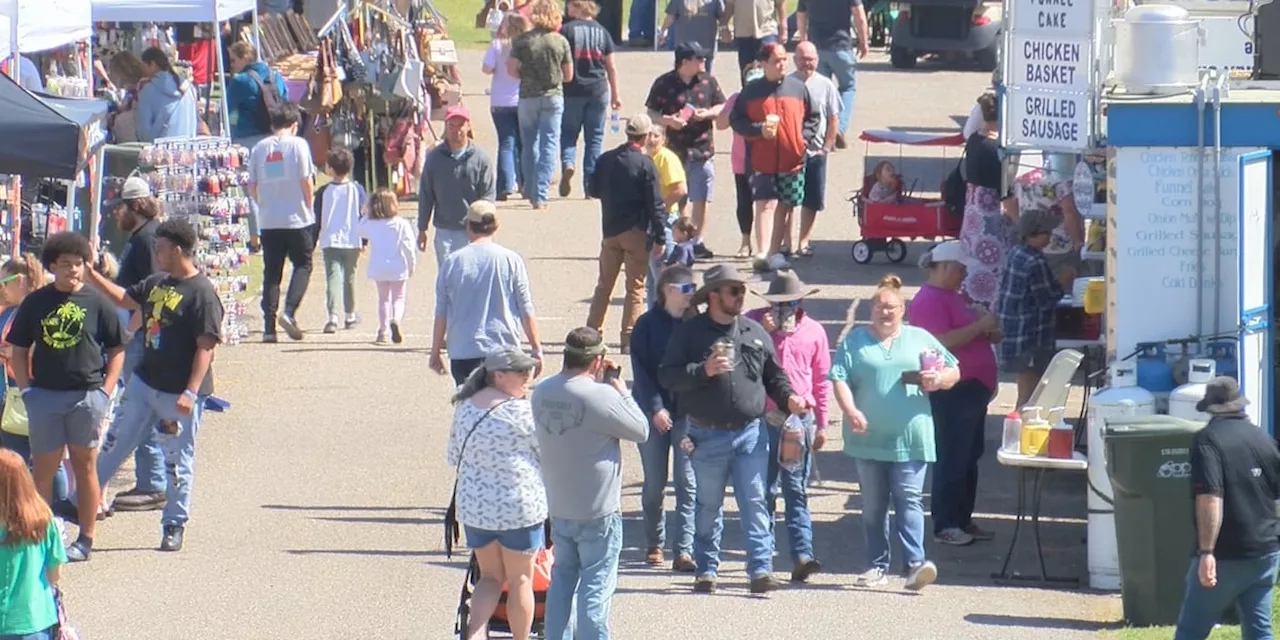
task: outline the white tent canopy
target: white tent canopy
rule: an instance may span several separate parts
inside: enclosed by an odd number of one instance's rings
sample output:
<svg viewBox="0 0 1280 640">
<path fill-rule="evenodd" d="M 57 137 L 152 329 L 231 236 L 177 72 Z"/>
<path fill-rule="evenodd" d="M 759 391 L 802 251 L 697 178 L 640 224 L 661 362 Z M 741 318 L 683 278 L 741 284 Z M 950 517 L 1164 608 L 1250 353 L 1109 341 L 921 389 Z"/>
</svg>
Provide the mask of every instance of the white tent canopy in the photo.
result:
<svg viewBox="0 0 1280 640">
<path fill-rule="evenodd" d="M 42 51 L 90 38 L 92 34 L 92 13 L 90 0 L 0 0 L 0 54 L 7 57 L 15 50 L 26 53 Z M 13 41 L 14 29 L 16 20 L 16 47 Z"/>
<path fill-rule="evenodd" d="M 257 4 L 255 0 L 92 0 L 92 20 L 102 22 L 160 22 L 193 23 L 222 22 L 254 10 Z M 56 0 L 63 2 L 71 0 Z"/>
</svg>

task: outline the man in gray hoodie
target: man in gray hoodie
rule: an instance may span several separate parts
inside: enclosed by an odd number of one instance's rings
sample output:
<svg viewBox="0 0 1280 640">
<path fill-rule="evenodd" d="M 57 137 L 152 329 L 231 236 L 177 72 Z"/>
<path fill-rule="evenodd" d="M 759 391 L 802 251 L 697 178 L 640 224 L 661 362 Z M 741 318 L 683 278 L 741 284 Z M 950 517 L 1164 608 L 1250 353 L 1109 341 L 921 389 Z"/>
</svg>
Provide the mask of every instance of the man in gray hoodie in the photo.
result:
<svg viewBox="0 0 1280 640">
<path fill-rule="evenodd" d="M 420 180 L 418 211 L 418 250 L 426 252 L 429 238 L 428 225 L 434 221 L 435 231 L 434 249 L 438 268 L 449 254 L 467 245 L 468 241 L 465 224 L 468 207 L 477 200 L 496 201 L 495 170 L 486 152 L 471 142 L 471 129 L 469 111 L 461 104 L 455 104 L 446 110 L 444 143 L 433 148 L 426 157 Z"/>
<path fill-rule="evenodd" d="M 565 339 L 563 372 L 537 384 L 531 398 L 556 558 L 547 595 L 544 625 L 547 638 L 609 638 L 609 606 L 616 585 L 619 556 L 622 545 L 620 440 L 643 443 L 648 437 L 648 420 L 617 375 L 617 366 L 605 357 L 606 349 L 599 331 L 584 326 L 571 331 Z M 573 628 L 570 619 L 575 591 L 577 620 Z"/>
</svg>

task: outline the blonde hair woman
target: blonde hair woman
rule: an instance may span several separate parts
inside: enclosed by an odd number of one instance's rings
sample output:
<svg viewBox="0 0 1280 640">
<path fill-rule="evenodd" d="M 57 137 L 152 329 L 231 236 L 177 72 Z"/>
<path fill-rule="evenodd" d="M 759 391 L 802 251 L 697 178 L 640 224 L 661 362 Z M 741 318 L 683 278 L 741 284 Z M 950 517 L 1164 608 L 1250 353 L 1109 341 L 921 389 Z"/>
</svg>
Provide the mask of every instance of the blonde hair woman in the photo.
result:
<svg viewBox="0 0 1280 640">
<path fill-rule="evenodd" d="M 851 330 L 839 344 L 829 372 L 835 397 L 844 415 L 843 450 L 856 464 L 862 497 L 863 528 L 868 556 L 867 569 L 858 579 L 859 586 L 874 587 L 886 584 L 890 558 L 888 511 L 891 501 L 896 513 L 896 533 L 903 546 L 908 573 L 906 588 L 917 591 L 936 580 L 937 567 L 925 558 L 922 495 L 928 463 L 935 461 L 934 429 L 929 393 L 953 387 L 960 378 L 956 358 L 927 330 L 903 324 L 905 305 L 901 292 L 902 280 L 890 273 L 882 278 L 872 300 L 871 323 Z"/>
<path fill-rule="evenodd" d="M 530 30 L 531 26 L 529 20 L 519 13 L 506 13 L 483 59 L 482 72 L 491 76 L 490 95 L 490 110 L 498 138 L 496 177 L 497 200 L 504 201 L 518 194 L 518 188 L 522 182 L 519 171 L 520 146 L 518 109 L 520 84 L 518 76 L 511 73 L 508 67 L 512 43 L 512 39 Z"/>
<path fill-rule="evenodd" d="M 546 210 L 549 188 L 560 138 L 561 123 L 564 111 L 563 84 L 573 80 L 574 70 L 570 46 L 566 38 L 557 31 L 560 25 L 561 5 L 553 0 L 535 0 L 529 13 L 534 28 L 513 39 L 507 70 L 520 81 L 518 111 L 522 149 L 521 165 L 524 192 L 535 210 Z"/>
</svg>

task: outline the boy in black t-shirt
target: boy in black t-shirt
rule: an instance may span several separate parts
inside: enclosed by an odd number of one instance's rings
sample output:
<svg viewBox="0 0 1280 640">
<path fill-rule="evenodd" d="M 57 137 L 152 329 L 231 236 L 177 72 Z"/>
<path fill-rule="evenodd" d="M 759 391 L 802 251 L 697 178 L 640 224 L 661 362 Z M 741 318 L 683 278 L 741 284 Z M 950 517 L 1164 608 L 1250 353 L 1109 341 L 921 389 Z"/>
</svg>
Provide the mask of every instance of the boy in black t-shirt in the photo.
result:
<svg viewBox="0 0 1280 640">
<path fill-rule="evenodd" d="M 20 305 L 6 339 L 13 345 L 12 367 L 17 384 L 21 389 L 29 421 L 34 480 L 43 498 L 51 501 L 53 477 L 68 450 L 78 490 L 78 511 L 88 515 L 80 524 L 80 536 L 67 550 L 68 560 L 86 560 L 92 548 L 95 520 L 101 495 L 95 467 L 101 427 L 123 363 L 123 333 L 116 311 L 100 293 L 84 286 L 82 279 L 94 259 L 88 240 L 73 231 L 48 236 L 40 256 L 44 268 L 54 273 L 54 282 L 29 294 Z"/>
<path fill-rule="evenodd" d="M 212 380 L 209 371 L 215 348 L 220 341 L 223 307 L 215 286 L 192 262 L 198 235 L 192 226 L 183 220 L 173 219 L 161 223 L 156 231 L 155 256 L 159 272 L 126 289 L 90 269 L 89 281 L 120 307 L 142 310 L 144 351 L 140 365 L 126 385 L 98 461 L 98 480 L 105 483 L 134 450 L 149 439 L 156 428 L 169 474 L 162 517 L 163 532 L 160 550 L 177 551 L 183 547 L 184 528 L 189 516 L 194 456 L 194 439 L 201 418 L 201 398 L 211 392 Z"/>
</svg>

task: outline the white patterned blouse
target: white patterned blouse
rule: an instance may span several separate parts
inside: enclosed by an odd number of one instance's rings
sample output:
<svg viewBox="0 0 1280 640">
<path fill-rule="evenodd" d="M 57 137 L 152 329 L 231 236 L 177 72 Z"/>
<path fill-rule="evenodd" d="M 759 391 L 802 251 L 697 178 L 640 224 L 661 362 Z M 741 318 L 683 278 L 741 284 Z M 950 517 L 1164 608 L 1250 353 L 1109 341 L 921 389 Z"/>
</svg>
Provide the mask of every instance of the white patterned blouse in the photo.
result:
<svg viewBox="0 0 1280 640">
<path fill-rule="evenodd" d="M 527 399 L 506 400 L 486 416 L 486 411 L 468 399 L 456 405 L 447 451 L 448 464 L 456 468 L 458 476 L 456 493 L 458 521 L 466 526 L 493 531 L 505 531 L 526 528 L 546 521 L 548 510 L 540 469 L 540 459 L 531 407 Z"/>
</svg>

